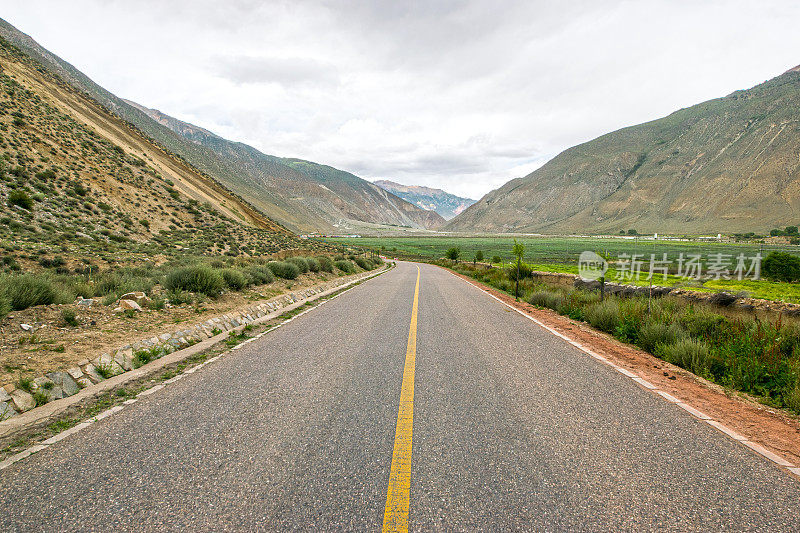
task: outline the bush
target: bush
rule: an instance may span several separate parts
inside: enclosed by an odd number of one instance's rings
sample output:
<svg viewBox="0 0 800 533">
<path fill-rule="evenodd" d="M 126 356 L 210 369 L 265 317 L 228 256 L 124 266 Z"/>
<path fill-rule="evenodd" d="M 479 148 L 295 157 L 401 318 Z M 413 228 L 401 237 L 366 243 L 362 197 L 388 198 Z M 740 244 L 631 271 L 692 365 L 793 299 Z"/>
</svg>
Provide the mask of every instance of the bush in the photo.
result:
<svg viewBox="0 0 800 533">
<path fill-rule="evenodd" d="M 496 264 L 502 263 L 502 259 L 500 256 L 496 255 L 492 257 L 491 262 L 491 263 Z"/>
<path fill-rule="evenodd" d="M 11 304 L 8 298 L 4 295 L 0 295 L 0 320 L 4 318 L 11 310 Z"/>
<path fill-rule="evenodd" d="M 346 273 L 350 274 L 355 272 L 355 266 L 350 261 L 346 260 L 338 260 L 333 263 L 338 269 Z"/>
<path fill-rule="evenodd" d="M 686 338 L 686 332 L 677 324 L 651 321 L 646 323 L 639 329 L 637 337 L 637 343 L 640 348 L 650 353 L 656 353 L 656 350 L 663 345 L 671 345 L 681 340 Z"/>
<path fill-rule="evenodd" d="M 547 290 L 535 290 L 529 298 L 529 303 L 538 307 L 549 308 L 549 309 L 558 310 L 561 306 L 563 302 L 563 296 L 559 293 Z"/>
<path fill-rule="evenodd" d="M 316 257 L 317 262 L 318 261 L 321 271 L 332 273 L 334 268 L 333 262 L 330 257 L 324 256 L 320 256 Z"/>
<path fill-rule="evenodd" d="M 77 319 L 76 312 L 72 309 L 63 309 L 61 313 L 61 317 L 65 324 L 72 327 L 76 327 L 79 325 L 79 321 Z"/>
<path fill-rule="evenodd" d="M 38 305 L 48 305 L 54 303 L 57 297 L 57 291 L 50 281 L 40 276 L 36 276 L 29 274 L 8 277 L 4 280 L 5 290 L 5 295 L 13 310 L 21 310 Z"/>
<path fill-rule="evenodd" d="M 800 280 L 800 257 L 786 252 L 771 252 L 763 262 L 762 267 L 762 271 L 765 277 L 775 281 L 794 282 Z"/>
<path fill-rule="evenodd" d="M 180 268 L 168 274 L 165 280 L 164 287 L 169 291 L 186 291 L 204 294 L 211 297 L 217 297 L 226 283 L 219 272 L 205 265 L 192 266 Z"/>
<path fill-rule="evenodd" d="M 620 309 L 617 301 L 609 299 L 589 307 L 585 313 L 586 320 L 593 326 L 608 333 L 614 334 L 620 322 Z"/>
<path fill-rule="evenodd" d="M 245 273 L 250 276 L 252 284 L 259 285 L 271 283 L 275 281 L 275 277 L 272 271 L 267 266 L 259 265 L 251 265 L 244 269 Z"/>
<path fill-rule="evenodd" d="M 248 277 L 241 270 L 233 268 L 228 268 L 221 271 L 223 279 L 227 287 L 235 291 L 241 291 L 249 285 Z"/>
<path fill-rule="evenodd" d="M 33 199 L 23 190 L 15 190 L 10 192 L 8 196 L 8 204 L 13 207 L 14 206 L 18 206 L 29 211 L 31 211 L 33 207 L 34 203 Z"/>
<path fill-rule="evenodd" d="M 362 257 L 356 257 L 354 260 L 357 265 L 364 270 L 372 270 L 374 267 L 371 262 L 367 259 Z"/>
<path fill-rule="evenodd" d="M 189 304 L 193 302 L 194 298 L 190 292 L 181 290 L 173 290 L 166 293 L 167 300 L 173 305 Z"/>
<path fill-rule="evenodd" d="M 304 259 L 307 263 L 310 271 L 313 272 L 319 272 L 320 270 L 320 264 L 318 260 L 314 258 L 308 257 Z"/>
<path fill-rule="evenodd" d="M 295 280 L 300 274 L 300 269 L 296 264 L 288 262 L 278 261 L 272 261 L 267 264 L 268 267 L 276 277 L 289 280 Z"/>
<path fill-rule="evenodd" d="M 708 361 L 710 352 L 708 346 L 704 343 L 697 340 L 684 338 L 670 345 L 663 345 L 660 350 L 664 360 L 686 369 L 698 375 L 706 375 L 708 368 Z"/>
<path fill-rule="evenodd" d="M 304 258 L 300 257 L 289 257 L 286 261 L 297 266 L 301 274 L 302 273 L 307 273 L 309 270 L 309 266 L 307 262 Z"/>
</svg>

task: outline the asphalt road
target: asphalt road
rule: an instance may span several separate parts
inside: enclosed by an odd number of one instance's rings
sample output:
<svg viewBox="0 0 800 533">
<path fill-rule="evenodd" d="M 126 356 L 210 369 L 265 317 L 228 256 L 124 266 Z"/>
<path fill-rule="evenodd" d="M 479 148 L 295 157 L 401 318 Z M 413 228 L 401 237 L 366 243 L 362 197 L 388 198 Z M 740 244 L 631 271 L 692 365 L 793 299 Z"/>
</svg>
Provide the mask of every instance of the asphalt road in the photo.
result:
<svg viewBox="0 0 800 533">
<path fill-rule="evenodd" d="M 158 392 L 0 472 L 0 531 L 203 531 L 244 530 L 378 531 L 383 524 L 417 268 L 401 262 L 396 269 L 365 283 Z M 414 387 L 409 523 L 411 531 L 588 530 L 800 530 L 800 484 L 779 468 L 579 351 L 444 270 L 421 265 Z"/>
</svg>

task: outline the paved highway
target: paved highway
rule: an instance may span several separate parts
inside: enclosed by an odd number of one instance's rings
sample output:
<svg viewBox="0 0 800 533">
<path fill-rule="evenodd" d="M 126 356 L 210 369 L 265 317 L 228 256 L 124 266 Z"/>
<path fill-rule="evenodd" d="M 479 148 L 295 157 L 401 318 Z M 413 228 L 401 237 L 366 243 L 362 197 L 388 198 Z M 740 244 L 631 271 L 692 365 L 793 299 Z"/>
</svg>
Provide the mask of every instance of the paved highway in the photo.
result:
<svg viewBox="0 0 800 533">
<path fill-rule="evenodd" d="M 242 530 L 373 531 L 408 528 L 412 531 L 585 530 L 800 530 L 800 483 L 771 463 L 581 352 L 454 276 L 432 266 L 401 263 L 394 270 L 365 283 L 175 383 L 0 472 L 0 531 L 207 531 Z"/>
</svg>

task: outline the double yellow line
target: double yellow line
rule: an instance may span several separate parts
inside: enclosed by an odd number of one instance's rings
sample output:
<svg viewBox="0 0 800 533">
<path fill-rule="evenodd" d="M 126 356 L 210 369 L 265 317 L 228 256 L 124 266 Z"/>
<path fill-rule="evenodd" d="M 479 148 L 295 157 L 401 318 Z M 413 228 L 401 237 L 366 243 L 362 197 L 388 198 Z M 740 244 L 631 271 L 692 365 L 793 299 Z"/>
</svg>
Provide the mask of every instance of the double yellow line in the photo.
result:
<svg viewBox="0 0 800 533">
<path fill-rule="evenodd" d="M 396 430 L 382 532 L 408 532 L 408 527 L 410 494 L 414 387 L 418 302 L 419 294 L 420 270 L 417 265 L 417 276 L 413 302 L 405 362 Z"/>
</svg>

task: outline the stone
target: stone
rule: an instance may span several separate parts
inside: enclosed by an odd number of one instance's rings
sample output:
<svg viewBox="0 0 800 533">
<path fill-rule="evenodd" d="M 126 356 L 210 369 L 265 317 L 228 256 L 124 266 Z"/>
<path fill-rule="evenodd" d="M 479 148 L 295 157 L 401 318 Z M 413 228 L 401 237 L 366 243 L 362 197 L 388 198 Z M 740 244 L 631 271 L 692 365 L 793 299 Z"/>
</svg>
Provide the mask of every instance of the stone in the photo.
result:
<svg viewBox="0 0 800 533">
<path fill-rule="evenodd" d="M 27 332 L 29 332 L 33 330 L 34 329 L 33 326 L 30 325 L 25 323 L 21 323 L 20 326 L 21 329 Z"/>
<path fill-rule="evenodd" d="M 90 298 L 86 298 L 86 299 L 79 296 L 76 300 L 75 303 L 76 305 L 84 307 L 89 307 L 93 305 L 94 301 L 94 299 Z"/>
<path fill-rule="evenodd" d="M 0 402 L 4 402 L 11 401 L 11 397 L 5 389 L 1 388 L 0 389 Z"/>
<path fill-rule="evenodd" d="M 164 342 L 166 342 L 170 340 L 172 336 L 172 335 L 168 333 L 164 333 L 159 336 L 159 339 Z"/>
<path fill-rule="evenodd" d="M 119 302 L 119 307 L 116 309 L 120 309 L 122 311 L 132 310 L 137 312 L 141 312 L 142 310 L 141 306 L 137 302 L 133 300 L 121 299 Z"/>
<path fill-rule="evenodd" d="M 78 392 L 80 389 L 77 384 L 67 372 L 57 371 L 46 374 L 46 376 L 56 384 L 63 392 L 65 396 L 70 396 Z"/>
<path fill-rule="evenodd" d="M 85 388 L 91 386 L 94 382 L 91 381 L 89 377 L 84 376 L 84 377 L 79 378 L 77 379 L 77 383 L 81 388 Z"/>
<path fill-rule="evenodd" d="M 110 354 L 104 353 L 92 363 L 97 367 L 105 367 L 109 369 L 111 376 L 115 376 L 119 374 L 124 373 L 123 367 L 118 364 Z"/>
<path fill-rule="evenodd" d="M 89 363 L 83 367 L 83 369 L 86 377 L 94 383 L 98 383 L 105 379 L 97 371 L 96 367 L 93 364 Z"/>
<path fill-rule="evenodd" d="M 82 370 L 78 367 L 74 367 L 67 369 L 67 372 L 75 381 L 83 376 L 83 374 Z"/>
<path fill-rule="evenodd" d="M 10 402 L 2 402 L 0 405 L 0 421 L 5 420 L 14 416 L 18 414 Z"/>
<path fill-rule="evenodd" d="M 125 300 L 133 301 L 139 305 L 143 305 L 152 300 L 146 296 L 144 292 L 138 291 L 130 292 L 125 294 L 120 297 L 120 301 Z"/>
<path fill-rule="evenodd" d="M 62 388 L 56 384 L 53 380 L 48 377 L 42 376 L 43 377 L 38 377 L 33 380 L 33 388 L 36 393 L 40 392 L 46 395 L 48 401 L 51 401 L 65 397 L 65 394 Z"/>
<path fill-rule="evenodd" d="M 20 389 L 17 389 L 10 393 L 12 400 L 13 404 L 17 411 L 23 412 L 31 409 L 35 407 L 36 405 L 35 401 L 32 395 Z"/>
</svg>

